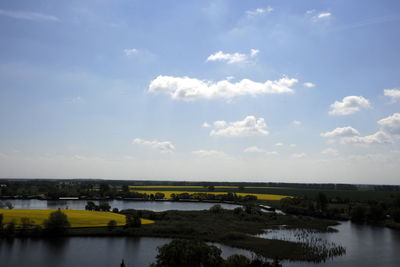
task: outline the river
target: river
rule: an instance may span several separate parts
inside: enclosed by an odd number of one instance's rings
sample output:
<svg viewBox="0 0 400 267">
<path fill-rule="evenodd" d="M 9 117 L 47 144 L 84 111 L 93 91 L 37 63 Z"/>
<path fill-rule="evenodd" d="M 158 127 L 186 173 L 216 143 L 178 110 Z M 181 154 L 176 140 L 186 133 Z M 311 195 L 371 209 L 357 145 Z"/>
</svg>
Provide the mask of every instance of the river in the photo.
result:
<svg viewBox="0 0 400 267">
<path fill-rule="evenodd" d="M 28 239 L 0 240 L 0 266 L 12 267 L 18 266 L 65 267 L 94 266 L 119 266 L 121 259 L 125 259 L 127 266 L 146 266 L 154 261 L 157 247 L 166 243 L 170 239 L 154 238 L 108 237 L 71 237 L 59 239 Z M 284 267 L 308 267 L 312 266 L 319 267 L 333 266 L 350 267 L 360 267 L 375 266 L 396 267 L 400 266 L 400 231 L 386 228 L 354 224 L 350 222 L 343 222 L 335 228 L 339 231 L 335 233 L 319 233 L 313 234 L 315 238 L 320 238 L 329 242 L 333 242 L 346 248 L 346 254 L 318 264 L 301 262 L 283 262 Z M 166 202 L 148 202 L 115 200 L 109 202 L 111 206 L 121 209 L 145 209 L 159 211 L 172 209 L 179 210 L 197 210 L 208 209 L 214 203 Z M 84 209 L 86 202 L 77 200 L 71 201 L 14 200 L 13 200 L 11 201 L 15 208 L 34 209 L 53 209 L 57 208 Z M 259 236 L 270 238 L 275 238 L 291 240 L 293 237 L 290 231 L 282 230 Z M 237 253 L 251 255 L 246 251 L 219 245 L 225 257 Z M 225 208 L 233 208 L 237 205 L 221 204 Z"/>
<path fill-rule="evenodd" d="M 130 209 L 151 210 L 155 211 L 178 210 L 201 210 L 208 209 L 214 205 L 219 204 L 225 209 L 233 209 L 240 206 L 239 205 L 219 203 L 195 202 L 187 202 L 165 201 L 143 201 L 121 200 L 111 200 L 106 202 L 110 203 L 111 208 L 126 209 Z M 57 208 L 66 209 L 84 209 L 87 202 L 86 200 L 55 200 L 53 201 L 32 199 L 30 200 L 22 200 L 6 200 L 12 203 L 13 207 L 16 209 L 59 209 Z M 94 203 L 99 204 L 99 201 L 93 201 Z"/>
</svg>

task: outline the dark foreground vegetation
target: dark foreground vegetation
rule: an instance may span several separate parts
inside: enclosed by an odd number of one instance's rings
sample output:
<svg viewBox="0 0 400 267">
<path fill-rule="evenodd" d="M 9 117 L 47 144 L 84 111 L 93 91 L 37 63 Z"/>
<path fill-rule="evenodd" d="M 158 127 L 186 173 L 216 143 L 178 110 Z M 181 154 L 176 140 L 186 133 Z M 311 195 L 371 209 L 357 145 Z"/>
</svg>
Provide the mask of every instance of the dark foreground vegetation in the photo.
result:
<svg viewBox="0 0 400 267">
<path fill-rule="evenodd" d="M 281 267 L 282 265 L 276 260 L 271 262 L 259 257 L 254 257 L 250 259 L 243 255 L 235 254 L 227 258 L 226 260 L 222 258 L 220 249 L 212 245 L 208 245 L 202 241 L 192 240 L 187 240 L 175 239 L 169 243 L 158 248 L 158 254 L 156 258 L 156 262 L 151 265 L 151 267 L 185 267 L 189 266 L 194 267 Z"/>
</svg>

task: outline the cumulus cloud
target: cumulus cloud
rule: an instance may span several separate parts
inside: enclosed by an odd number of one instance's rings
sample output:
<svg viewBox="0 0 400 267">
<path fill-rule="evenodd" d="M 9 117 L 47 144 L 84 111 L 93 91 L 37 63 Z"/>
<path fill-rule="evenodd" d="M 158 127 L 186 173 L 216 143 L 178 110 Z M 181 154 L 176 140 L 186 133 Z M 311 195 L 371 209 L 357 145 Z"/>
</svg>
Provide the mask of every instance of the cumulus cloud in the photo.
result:
<svg viewBox="0 0 400 267">
<path fill-rule="evenodd" d="M 247 10 L 246 13 L 247 16 L 255 16 L 264 14 L 268 13 L 272 13 L 270 12 L 274 11 L 274 8 L 273 8 L 269 6 L 265 8 L 257 8 L 253 10 Z"/>
<path fill-rule="evenodd" d="M 314 83 L 309 82 L 305 82 L 304 84 L 303 82 L 303 86 L 307 88 L 312 88 L 316 86 Z"/>
<path fill-rule="evenodd" d="M 265 122 L 264 118 L 257 118 L 254 116 L 247 116 L 241 121 L 230 122 L 222 121 L 215 121 L 213 125 L 214 129 L 210 132 L 210 136 L 236 137 L 259 136 L 265 136 L 270 133 L 266 130 L 267 126 Z"/>
<path fill-rule="evenodd" d="M 31 20 L 36 21 L 42 20 L 43 21 L 57 21 L 59 20 L 56 16 L 39 13 L 34 12 L 18 11 L 12 11 L 8 10 L 0 9 L 0 15 L 9 17 L 17 19 Z"/>
<path fill-rule="evenodd" d="M 301 121 L 295 120 L 293 120 L 292 123 L 294 125 L 301 125 Z"/>
<path fill-rule="evenodd" d="M 203 158 L 208 157 L 223 157 L 227 156 L 224 152 L 215 150 L 198 150 L 196 151 L 192 151 L 192 154 Z"/>
<path fill-rule="evenodd" d="M 130 56 L 134 55 L 138 53 L 138 50 L 134 48 L 130 48 L 132 49 L 124 49 L 123 52 L 124 52 L 126 56 Z"/>
<path fill-rule="evenodd" d="M 203 129 L 204 128 L 210 128 L 211 126 L 209 123 L 205 122 L 202 124 Z"/>
<path fill-rule="evenodd" d="M 254 96 L 262 94 L 290 94 L 294 93 L 292 88 L 299 80 L 285 77 L 278 80 L 268 80 L 264 83 L 256 82 L 246 79 L 233 83 L 227 80 L 222 80 L 217 82 L 205 81 L 194 78 L 184 77 L 159 76 L 150 82 L 149 89 L 148 89 L 150 93 L 162 93 L 169 94 L 172 99 L 177 99 L 187 101 L 193 101 L 201 99 L 212 99 L 221 98 L 230 99 L 237 96 L 249 95 Z"/>
<path fill-rule="evenodd" d="M 400 135 L 400 113 L 394 113 L 394 114 L 388 117 L 382 119 L 378 121 L 378 123 L 384 131 L 394 135 Z"/>
<path fill-rule="evenodd" d="M 139 138 L 135 138 L 133 141 L 134 144 L 152 148 L 153 149 L 160 151 L 162 153 L 170 153 L 174 151 L 175 149 L 174 145 L 170 142 L 168 141 L 148 140 L 144 140 Z"/>
<path fill-rule="evenodd" d="M 369 146 L 367 145 L 378 144 L 388 144 L 392 143 L 392 140 L 390 136 L 386 133 L 382 131 L 379 131 L 371 135 L 365 136 L 360 136 L 344 137 L 341 139 L 341 143 L 345 144 L 362 145 Z"/>
<path fill-rule="evenodd" d="M 280 147 L 284 146 L 284 144 L 280 142 L 279 142 L 274 145 Z"/>
<path fill-rule="evenodd" d="M 368 108 L 371 106 L 369 100 L 361 96 L 345 96 L 342 101 L 336 101 L 330 106 L 331 110 L 329 112 L 330 115 L 349 115 L 355 113 L 359 111 L 363 108 Z"/>
<path fill-rule="evenodd" d="M 298 146 L 295 144 L 290 144 L 289 147 L 293 147 L 291 148 Z"/>
<path fill-rule="evenodd" d="M 265 151 L 265 150 L 260 148 L 256 146 L 251 146 L 244 149 L 245 154 L 246 153 L 264 153 Z"/>
<path fill-rule="evenodd" d="M 385 89 L 384 91 L 384 95 L 390 98 L 391 102 L 393 103 L 398 101 L 399 99 L 400 101 L 400 90 L 398 89 Z"/>
<path fill-rule="evenodd" d="M 331 131 L 326 132 L 321 134 L 322 137 L 330 138 L 339 137 L 346 137 L 358 135 L 360 134 L 357 130 L 352 127 L 348 126 L 346 127 L 339 127 Z"/>
<path fill-rule="evenodd" d="M 238 52 L 232 54 L 219 51 L 209 56 L 206 61 L 220 61 L 228 63 L 226 64 L 231 64 L 245 62 L 249 60 L 251 58 L 253 58 L 258 55 L 260 51 L 257 49 L 251 49 L 249 53 L 249 54 L 238 53 Z"/>
<path fill-rule="evenodd" d="M 291 157 L 296 158 L 302 158 L 306 157 L 306 154 L 304 153 L 295 153 L 291 155 Z"/>
<path fill-rule="evenodd" d="M 323 150 L 320 152 L 323 154 L 329 155 L 336 156 L 338 155 L 338 153 L 337 149 L 331 148 L 327 148 Z"/>
</svg>

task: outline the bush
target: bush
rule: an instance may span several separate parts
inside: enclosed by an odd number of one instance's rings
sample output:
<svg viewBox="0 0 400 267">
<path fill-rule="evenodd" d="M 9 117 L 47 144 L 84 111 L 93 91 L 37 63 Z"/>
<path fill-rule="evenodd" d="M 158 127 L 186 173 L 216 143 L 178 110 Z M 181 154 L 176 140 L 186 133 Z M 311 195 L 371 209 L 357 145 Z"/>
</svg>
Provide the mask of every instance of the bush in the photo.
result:
<svg viewBox="0 0 400 267">
<path fill-rule="evenodd" d="M 188 266 L 195 267 L 212 267 L 223 266 L 224 259 L 221 256 L 221 251 L 218 247 L 208 245 L 203 242 L 191 240 L 174 240 L 169 243 L 161 247 L 158 247 L 158 254 L 156 258 L 156 262 L 150 266 L 157 267 L 184 267 Z"/>
<path fill-rule="evenodd" d="M 70 227 L 70 223 L 69 222 L 66 214 L 64 213 L 63 213 L 60 209 L 56 211 L 51 213 L 50 214 L 47 220 L 44 221 L 44 224 L 45 228 L 48 232 L 60 234 L 66 231 L 66 229 Z"/>
<path fill-rule="evenodd" d="M 209 211 L 215 214 L 220 213 L 223 211 L 223 207 L 222 209 L 221 205 L 217 204 L 218 205 L 213 205 L 213 206 L 209 208 Z"/>
</svg>

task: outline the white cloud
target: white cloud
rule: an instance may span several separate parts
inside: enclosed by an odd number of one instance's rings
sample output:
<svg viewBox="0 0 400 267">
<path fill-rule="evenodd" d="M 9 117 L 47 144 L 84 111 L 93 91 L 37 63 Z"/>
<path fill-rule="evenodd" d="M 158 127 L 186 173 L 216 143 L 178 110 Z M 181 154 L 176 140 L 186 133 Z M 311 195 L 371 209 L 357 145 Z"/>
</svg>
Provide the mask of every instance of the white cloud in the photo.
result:
<svg viewBox="0 0 400 267">
<path fill-rule="evenodd" d="M 256 146 L 251 146 L 244 149 L 245 154 L 246 153 L 264 153 L 265 151 L 265 150 L 260 148 Z"/>
<path fill-rule="evenodd" d="M 325 19 L 331 17 L 332 14 L 328 12 L 323 12 L 321 13 L 317 14 L 319 15 L 314 16 L 314 19 Z"/>
<path fill-rule="evenodd" d="M 388 117 L 382 119 L 378 121 L 378 123 L 384 131 L 388 132 L 388 133 L 396 135 L 400 135 L 400 113 L 394 113 L 394 114 Z"/>
<path fill-rule="evenodd" d="M 339 127 L 331 131 L 326 132 L 321 134 L 322 137 L 330 138 L 337 137 L 346 137 L 358 135 L 360 134 L 357 130 L 352 127 L 348 126 L 346 127 Z"/>
<path fill-rule="evenodd" d="M 219 82 L 203 81 L 195 78 L 183 77 L 159 76 L 150 82 L 148 91 L 152 93 L 162 93 L 169 94 L 172 99 L 177 99 L 187 101 L 194 101 L 200 99 L 208 99 L 223 98 L 230 99 L 237 96 L 249 95 L 254 96 L 262 94 L 290 94 L 294 93 L 292 87 L 299 81 L 296 79 L 292 79 L 285 77 L 275 81 L 269 80 L 263 83 L 255 82 L 248 79 L 244 79 L 237 83 L 233 83 L 227 80 L 217 81 Z"/>
<path fill-rule="evenodd" d="M 295 144 L 291 144 L 288 146 L 293 147 L 291 148 L 298 146 Z"/>
<path fill-rule="evenodd" d="M 209 123 L 205 122 L 202 124 L 203 129 L 204 128 L 210 128 L 211 126 Z"/>
<path fill-rule="evenodd" d="M 254 16 L 261 15 L 266 13 L 270 13 L 275 9 L 269 6 L 265 8 L 257 8 L 253 10 L 247 10 L 246 13 L 248 16 Z"/>
<path fill-rule="evenodd" d="M 149 147 L 153 149 L 158 150 L 162 153 L 170 153 L 174 151 L 175 149 L 174 145 L 171 142 L 167 141 L 162 141 L 154 140 L 148 141 L 150 140 L 144 140 L 139 138 L 135 138 L 133 141 L 133 143 L 139 145 Z"/>
<path fill-rule="evenodd" d="M 301 125 L 302 124 L 301 121 L 295 120 L 293 120 L 292 123 L 294 125 Z"/>
<path fill-rule="evenodd" d="M 307 9 L 306 14 L 312 14 L 316 12 L 316 10 L 314 9 L 312 10 L 308 10 Z"/>
<path fill-rule="evenodd" d="M 57 21 L 59 20 L 56 16 L 39 13 L 34 12 L 18 11 L 12 11 L 1 9 L 0 10 L 0 15 L 6 16 L 18 19 L 32 20 L 39 21 L 37 20 L 52 21 Z"/>
<path fill-rule="evenodd" d="M 400 90 L 398 89 L 384 89 L 384 95 L 390 98 L 392 103 L 397 102 L 399 99 L 400 101 Z"/>
<path fill-rule="evenodd" d="M 338 155 L 338 153 L 337 149 L 331 148 L 327 148 L 323 150 L 320 152 L 323 154 L 329 155 L 336 156 Z"/>
<path fill-rule="evenodd" d="M 280 147 L 284 146 L 284 144 L 280 142 L 279 142 L 274 145 Z"/>
<path fill-rule="evenodd" d="M 130 48 L 132 49 L 124 49 L 123 51 L 127 57 L 128 56 L 134 55 L 138 53 L 138 50 L 134 48 Z"/>
<path fill-rule="evenodd" d="M 250 57 L 254 57 L 258 55 L 260 51 L 261 50 L 255 49 L 251 49 L 250 52 Z"/>
<path fill-rule="evenodd" d="M 314 83 L 309 82 L 305 82 L 304 84 L 303 82 L 303 86 L 307 88 L 312 88 L 316 86 Z"/>
<path fill-rule="evenodd" d="M 379 144 L 388 144 L 392 143 L 392 139 L 389 135 L 382 131 L 379 131 L 374 134 L 367 136 L 360 136 L 344 137 L 341 139 L 341 143 L 346 144 L 361 145 L 368 146 L 366 145 Z"/>
<path fill-rule="evenodd" d="M 265 122 L 264 118 L 257 118 L 254 116 L 248 116 L 241 121 L 232 122 L 218 121 L 214 122 L 214 129 L 210 132 L 210 136 L 236 137 L 259 136 L 265 136 L 270 133 L 266 130 L 267 126 Z"/>
<path fill-rule="evenodd" d="M 349 115 L 355 113 L 359 111 L 363 108 L 368 108 L 371 106 L 369 100 L 361 96 L 346 96 L 348 97 L 344 97 L 342 101 L 336 101 L 330 106 L 331 110 L 329 112 L 330 115 Z"/>
<path fill-rule="evenodd" d="M 203 158 L 208 157 L 223 157 L 227 156 L 224 152 L 220 151 L 212 150 L 199 150 L 195 151 L 192 151 L 192 154 Z"/>
<path fill-rule="evenodd" d="M 304 153 L 295 153 L 291 155 L 291 157 L 296 158 L 302 158 L 306 157 L 306 154 Z"/>
<path fill-rule="evenodd" d="M 256 49 L 251 49 L 249 54 L 238 53 L 238 52 L 232 54 L 219 51 L 209 56 L 206 61 L 222 61 L 228 63 L 226 64 L 231 64 L 245 62 L 259 54 L 260 50 Z"/>
<path fill-rule="evenodd" d="M 275 151 L 270 151 L 265 153 L 268 155 L 278 155 L 279 153 Z"/>
</svg>

